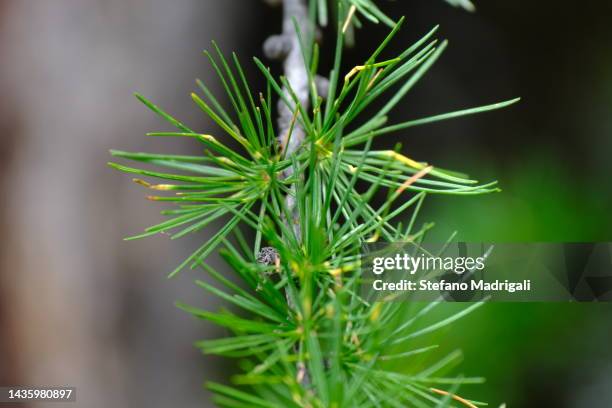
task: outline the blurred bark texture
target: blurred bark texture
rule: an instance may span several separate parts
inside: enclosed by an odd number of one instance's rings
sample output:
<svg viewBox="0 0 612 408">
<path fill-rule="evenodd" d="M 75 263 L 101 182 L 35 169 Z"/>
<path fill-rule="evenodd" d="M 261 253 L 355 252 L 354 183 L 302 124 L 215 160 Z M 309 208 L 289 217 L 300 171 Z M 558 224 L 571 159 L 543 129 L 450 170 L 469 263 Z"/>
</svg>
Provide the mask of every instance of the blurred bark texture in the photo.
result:
<svg viewBox="0 0 612 408">
<path fill-rule="evenodd" d="M 163 237 L 128 243 L 121 238 L 139 231 L 159 219 L 159 207 L 144 200 L 146 192 L 131 184 L 129 178 L 107 168 L 108 148 L 151 151 L 197 152 L 197 145 L 147 139 L 143 133 L 167 126 L 130 95 L 137 90 L 195 127 L 208 126 L 189 98 L 196 76 L 206 80 L 211 73 L 200 51 L 216 38 L 226 50 L 239 49 L 237 42 L 248 28 L 246 4 L 208 0 L 23 0 L 0 2 L 0 45 L 2 98 L 0 102 L 0 171 L 2 240 L 0 266 L 0 379 L 17 384 L 77 386 L 79 407 L 202 407 L 209 403 L 201 384 L 216 368 L 206 363 L 192 345 L 195 339 L 215 335 L 172 305 L 178 299 L 202 306 L 203 295 L 194 288 L 192 273 L 167 282 L 164 274 L 188 254 L 202 236 L 170 243 Z"/>
</svg>

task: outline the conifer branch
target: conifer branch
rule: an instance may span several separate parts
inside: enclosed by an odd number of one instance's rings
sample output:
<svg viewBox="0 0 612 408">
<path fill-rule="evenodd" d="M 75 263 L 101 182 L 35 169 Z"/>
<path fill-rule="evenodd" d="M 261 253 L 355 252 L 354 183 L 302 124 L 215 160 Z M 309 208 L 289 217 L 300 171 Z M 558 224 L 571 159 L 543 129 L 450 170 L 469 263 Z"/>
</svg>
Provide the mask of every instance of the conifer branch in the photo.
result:
<svg viewBox="0 0 612 408">
<path fill-rule="evenodd" d="M 266 89 L 257 99 L 236 53 L 227 58 L 215 42 L 206 54 L 229 103 L 225 107 L 202 81 L 197 81 L 202 95 L 192 94 L 193 101 L 228 137 L 241 145 L 237 150 L 206 131 L 194 130 L 142 96 L 137 99 L 178 130 L 173 132 L 152 132 L 149 136 L 197 139 L 205 150 L 201 156 L 112 151 L 113 157 L 138 163 L 137 168 L 109 162 L 111 167 L 136 176 L 135 183 L 156 193 L 150 200 L 175 204 L 161 213 L 169 218 L 128 239 L 164 234 L 176 238 L 202 231 L 218 220 L 227 220 L 169 275 L 173 276 L 184 268 L 202 268 L 215 282 L 196 281 L 203 290 L 233 305 L 241 314 L 228 310 L 214 312 L 180 304 L 189 314 L 229 329 L 231 337 L 198 341 L 197 346 L 207 353 L 243 359 L 243 373 L 233 378 L 236 388 L 209 382 L 216 403 L 223 407 L 296 408 L 418 406 L 446 407 L 452 402 L 481 405 L 456 395 L 458 386 L 482 382 L 478 377 L 441 377 L 462 356 L 458 351 L 445 356 L 431 355 L 425 371 L 420 364 L 410 364 L 410 356 L 435 350 L 436 344 L 412 350 L 408 342 L 444 328 L 482 305 L 478 303 L 442 319 L 429 314 L 440 302 L 432 302 L 417 310 L 405 310 L 399 302 L 366 302 L 360 295 L 362 250 L 365 242 L 420 242 L 432 224 L 417 227 L 415 221 L 426 194 L 443 194 L 461 196 L 497 192 L 496 182 L 480 183 L 468 176 L 404 156 L 399 150 L 374 150 L 372 142 L 376 138 L 418 126 L 504 108 L 519 99 L 389 124 L 388 116 L 439 57 L 446 45 L 435 40 L 436 27 L 392 58 L 380 56 L 401 27 L 404 18 L 394 22 L 380 11 L 373 0 L 336 0 L 336 10 L 326 10 L 335 2 L 322 0 L 276 0 L 284 6 L 282 32 L 267 39 L 263 47 L 267 57 L 282 60 L 284 76 L 279 79 L 256 57 L 253 61 L 266 79 Z M 366 20 L 388 24 L 391 30 L 364 62 L 351 70 L 342 66 L 343 45 L 352 41 L 349 32 Z M 328 81 L 318 75 L 317 24 L 322 27 L 334 23 L 336 47 Z M 241 282 L 240 286 L 205 261 L 217 248 Z M 406 359 L 406 365 L 399 372 L 383 364 L 388 360 Z M 251 228 L 256 235 L 251 245 L 241 230 Z M 379 204 L 372 198 L 385 190 L 388 198 Z M 454 385 L 449 392 L 432 387 L 439 384 Z M 397 221 L 402 216 L 409 216 L 406 224 Z M 278 113 L 271 107 L 278 98 Z M 375 110 L 377 100 L 384 103 Z"/>
</svg>

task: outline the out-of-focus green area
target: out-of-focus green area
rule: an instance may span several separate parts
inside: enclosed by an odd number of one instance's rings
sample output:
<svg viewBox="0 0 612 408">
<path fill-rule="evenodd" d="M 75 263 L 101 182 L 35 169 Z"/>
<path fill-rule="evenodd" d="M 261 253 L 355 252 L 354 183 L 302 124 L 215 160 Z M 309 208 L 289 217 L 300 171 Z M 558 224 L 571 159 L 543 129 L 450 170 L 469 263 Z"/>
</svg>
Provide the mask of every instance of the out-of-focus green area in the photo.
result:
<svg viewBox="0 0 612 408">
<path fill-rule="evenodd" d="M 611 351 L 609 345 L 611 332 L 609 318 L 612 308 L 610 304 L 588 304 L 488 303 L 441 335 L 440 343 L 445 344 L 440 353 L 459 347 L 464 351 L 464 360 L 458 371 L 467 376 L 483 376 L 487 381 L 482 385 L 462 387 L 460 394 L 466 397 L 489 402 L 494 408 L 505 402 L 511 407 L 608 407 L 610 400 L 609 389 L 601 386 L 609 383 Z M 447 313 L 466 306 L 456 304 L 446 304 L 441 306 Z M 603 405 L 588 405 L 580 401 L 599 401 Z"/>
<path fill-rule="evenodd" d="M 603 407 L 611 401 L 609 382 L 612 357 L 612 304 L 583 303 L 489 303 L 440 335 L 440 341 L 448 353 L 456 346 L 465 352 L 465 360 L 460 369 L 466 376 L 481 375 L 488 380 L 483 386 L 463 387 L 463 396 L 490 402 L 495 408 L 505 401 L 511 407 Z M 503 170 L 492 161 L 482 157 L 474 158 L 478 163 L 477 174 L 496 174 L 500 179 L 503 192 L 494 195 L 453 199 L 442 197 L 431 197 L 423 217 L 437 222 L 431 236 L 437 239 L 445 239 L 454 231 L 458 231 L 458 239 L 469 241 L 511 242 L 538 241 L 569 242 L 609 241 L 612 237 L 612 219 L 609 215 L 610 190 L 606 185 L 606 176 L 594 174 L 589 179 L 572 172 L 559 161 L 542 150 L 523 158 L 513 167 Z M 447 314 L 466 305 L 446 304 L 442 307 Z"/>
<path fill-rule="evenodd" d="M 410 11 L 406 4 L 395 3 L 396 12 L 407 14 L 415 32 L 422 31 L 432 21 L 441 24 L 442 35 L 450 39 L 448 52 L 419 86 L 401 114 L 409 117 L 518 96 L 524 99 L 508 110 L 419 129 L 399 135 L 407 155 L 447 168 L 464 171 L 481 181 L 498 180 L 503 191 L 494 195 L 469 197 L 429 196 L 420 220 L 436 222 L 429 238 L 444 240 L 454 231 L 458 231 L 458 239 L 469 241 L 518 241 L 587 242 L 612 240 L 612 160 L 612 118 L 609 112 L 612 105 L 612 61 L 609 50 L 612 32 L 609 22 L 612 3 L 601 1 L 572 4 L 548 1 L 505 1 L 476 2 L 477 13 L 466 15 L 425 2 Z M 495 408 L 505 401 L 508 407 L 602 408 L 612 406 L 612 304 L 489 303 L 438 335 L 443 348 L 438 356 L 457 348 L 464 350 L 465 360 L 456 370 L 466 375 L 487 377 L 484 385 L 461 387 L 461 396 L 489 402 Z M 448 313 L 466 306 L 445 303 L 440 311 Z"/>
<path fill-rule="evenodd" d="M 429 196 L 424 217 L 435 221 L 436 227 L 431 232 L 434 237 L 443 239 L 454 231 L 458 231 L 458 238 L 465 240 L 521 242 L 529 241 L 572 242 L 612 241 L 612 218 L 609 213 L 612 200 L 612 190 L 609 186 L 609 175 L 586 175 L 565 166 L 558 158 L 552 157 L 543 150 L 518 156 L 516 165 L 505 170 L 494 164 L 494 157 L 479 156 L 471 158 L 479 163 L 472 172 L 485 179 L 498 179 L 501 192 L 494 194 L 456 199 L 440 196 Z"/>
</svg>

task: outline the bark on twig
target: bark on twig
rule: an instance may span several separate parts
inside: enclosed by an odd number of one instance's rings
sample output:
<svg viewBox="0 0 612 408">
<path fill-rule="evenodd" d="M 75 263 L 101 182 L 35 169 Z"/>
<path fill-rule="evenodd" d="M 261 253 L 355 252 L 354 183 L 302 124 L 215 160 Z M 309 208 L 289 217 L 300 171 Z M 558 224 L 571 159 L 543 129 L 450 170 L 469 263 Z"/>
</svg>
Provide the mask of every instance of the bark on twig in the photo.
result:
<svg viewBox="0 0 612 408">
<path fill-rule="evenodd" d="M 305 41 L 311 39 L 315 29 L 309 19 L 307 8 L 304 0 L 282 0 L 283 12 L 282 33 L 270 36 L 264 43 L 264 54 L 271 59 L 282 59 L 284 75 L 299 103 L 305 110 L 309 110 L 309 79 L 297 29 Z M 299 120 L 296 120 L 298 114 L 297 105 L 293 98 L 289 89 L 285 85 L 282 90 L 286 98 L 279 98 L 277 123 L 278 129 L 277 137 L 278 143 L 285 156 L 289 157 L 299 150 L 305 138 L 305 132 Z M 285 219 L 286 223 L 292 228 L 297 238 L 301 239 L 301 232 L 296 204 L 295 187 L 291 186 L 290 192 L 285 196 L 285 205 L 291 215 L 291 219 Z M 290 166 L 282 172 L 282 178 L 287 178 L 293 175 L 294 169 Z"/>
<path fill-rule="evenodd" d="M 304 0 L 282 0 L 283 8 L 282 34 L 270 36 L 264 43 L 264 54 L 271 59 L 282 59 L 284 75 L 301 106 L 308 112 L 310 105 L 310 99 L 309 78 L 300 43 L 296 30 L 296 24 L 305 42 L 312 42 L 316 35 L 316 28 L 309 19 L 307 7 Z M 287 88 L 283 86 L 283 91 L 289 104 L 279 98 L 278 103 L 278 142 L 287 157 L 298 151 L 303 143 L 305 136 L 304 130 L 296 116 L 297 112 L 295 103 Z M 329 82 L 326 78 L 316 75 L 314 79 L 316 88 L 319 95 L 327 95 Z M 286 199 L 287 208 L 293 213 L 295 208 L 295 197 L 289 194 Z M 293 167 L 288 167 L 283 174 L 285 178 L 293 175 Z M 294 229 L 298 238 L 300 234 L 295 217 L 293 219 Z"/>
<path fill-rule="evenodd" d="M 282 33 L 268 38 L 264 44 L 264 52 L 269 59 L 283 59 L 283 65 L 284 75 L 294 92 L 301 105 L 307 110 L 309 106 L 309 95 L 308 76 L 294 22 L 295 21 L 304 39 L 312 38 L 313 28 L 308 18 L 307 8 L 303 0 L 283 0 L 283 16 Z M 281 99 L 278 103 L 278 138 L 281 145 L 289 132 L 294 112 L 296 108 L 288 89 L 284 88 L 283 92 L 291 102 L 289 106 Z M 296 122 L 286 147 L 286 156 L 288 157 L 299 149 L 305 137 L 304 130 L 299 122 Z"/>
</svg>

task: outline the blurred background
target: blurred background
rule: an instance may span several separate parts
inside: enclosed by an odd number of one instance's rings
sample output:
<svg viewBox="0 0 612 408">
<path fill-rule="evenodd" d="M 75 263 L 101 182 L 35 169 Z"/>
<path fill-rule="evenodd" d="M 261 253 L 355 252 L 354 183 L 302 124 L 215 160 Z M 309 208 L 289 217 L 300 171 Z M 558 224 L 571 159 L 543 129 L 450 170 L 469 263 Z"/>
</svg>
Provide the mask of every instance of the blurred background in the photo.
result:
<svg viewBox="0 0 612 408">
<path fill-rule="evenodd" d="M 0 385 L 76 385 L 80 407 L 210 407 L 203 381 L 226 378 L 229 362 L 202 356 L 191 346 L 194 340 L 222 335 L 221 330 L 192 319 L 172 305 L 177 300 L 200 306 L 217 307 L 192 284 L 198 273 L 187 272 L 168 282 L 164 276 L 204 238 L 200 235 L 170 243 L 164 236 L 123 243 L 122 238 L 160 220 L 160 206 L 143 200 L 146 192 L 131 183 L 129 177 L 107 169 L 108 149 L 181 153 L 197 151 L 188 141 L 149 139 L 144 132 L 165 129 L 165 125 L 130 95 L 137 90 L 198 130 L 211 126 L 188 98 L 197 76 L 214 87 L 211 72 L 200 52 L 215 38 L 226 51 L 236 50 L 246 64 L 251 55 L 261 55 L 261 45 L 267 36 L 280 30 L 281 12 L 260 1 L 166 0 L 0 0 L 0 241 Z M 445 237 L 456 229 L 461 239 L 487 241 L 611 241 L 612 107 L 612 3 L 603 0 L 569 4 L 551 0 L 476 2 L 477 12 L 472 14 L 433 0 L 382 1 L 381 7 L 392 16 L 407 15 L 405 27 L 391 45 L 397 52 L 436 24 L 441 24 L 440 36 L 450 40 L 450 48 L 393 114 L 398 121 L 522 96 L 521 103 L 505 110 L 413 129 L 380 141 L 381 147 L 401 140 L 410 157 L 466 172 L 482 181 L 499 179 L 503 193 L 469 198 L 438 196 L 427 199 L 422 221 L 436 221 L 435 235 Z M 450 350 L 459 347 L 466 353 L 462 373 L 487 376 L 487 384 L 461 390 L 468 397 L 510 407 L 612 407 L 612 304 L 489 304 L 440 335 L 439 342 Z M 361 62 L 388 30 L 369 25 L 357 34 L 357 47 L 347 51 L 346 70 Z M 262 78 L 251 68 L 254 89 L 261 89 Z M 321 46 L 330 51 L 329 37 Z"/>
</svg>

